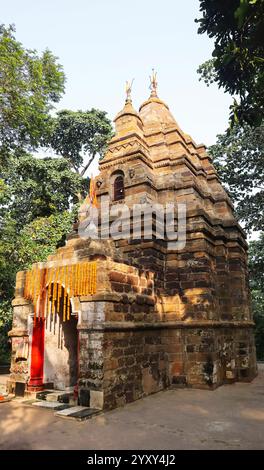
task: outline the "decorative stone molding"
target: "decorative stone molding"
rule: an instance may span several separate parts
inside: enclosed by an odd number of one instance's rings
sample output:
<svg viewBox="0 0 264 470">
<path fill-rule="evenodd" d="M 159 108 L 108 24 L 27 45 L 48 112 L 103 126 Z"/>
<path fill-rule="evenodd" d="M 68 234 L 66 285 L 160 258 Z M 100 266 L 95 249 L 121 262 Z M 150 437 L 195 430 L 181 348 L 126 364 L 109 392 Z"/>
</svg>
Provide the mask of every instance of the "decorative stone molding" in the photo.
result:
<svg viewBox="0 0 264 470">
<path fill-rule="evenodd" d="M 135 169 L 129 169 L 129 177 L 132 179 L 135 175 Z"/>
</svg>

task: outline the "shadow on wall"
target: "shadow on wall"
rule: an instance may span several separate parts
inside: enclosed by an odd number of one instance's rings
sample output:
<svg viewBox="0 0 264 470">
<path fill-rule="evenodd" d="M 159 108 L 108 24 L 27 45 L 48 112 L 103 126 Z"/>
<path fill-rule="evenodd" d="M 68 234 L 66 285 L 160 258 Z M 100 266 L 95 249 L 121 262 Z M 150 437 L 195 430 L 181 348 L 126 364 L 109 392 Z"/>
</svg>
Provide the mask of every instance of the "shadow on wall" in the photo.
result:
<svg viewBox="0 0 264 470">
<path fill-rule="evenodd" d="M 68 352 L 68 357 L 69 375 L 70 381 L 69 386 L 73 386 L 76 385 L 78 377 L 78 340 L 77 321 L 77 317 L 71 316 L 70 320 L 66 321 L 67 322 L 62 322 L 62 330 L 64 341 L 64 346 Z"/>
<path fill-rule="evenodd" d="M 64 297 L 63 287 L 61 287 L 62 291 L 62 295 L 58 306 L 55 302 L 55 314 L 50 313 L 47 318 L 45 336 L 45 349 L 44 372 L 44 378 L 45 382 L 53 383 L 55 389 L 62 389 L 76 385 L 78 376 L 78 342 L 77 319 L 72 313 L 70 308 L 68 319 L 65 315 L 64 301 L 68 304 L 68 296 Z"/>
</svg>

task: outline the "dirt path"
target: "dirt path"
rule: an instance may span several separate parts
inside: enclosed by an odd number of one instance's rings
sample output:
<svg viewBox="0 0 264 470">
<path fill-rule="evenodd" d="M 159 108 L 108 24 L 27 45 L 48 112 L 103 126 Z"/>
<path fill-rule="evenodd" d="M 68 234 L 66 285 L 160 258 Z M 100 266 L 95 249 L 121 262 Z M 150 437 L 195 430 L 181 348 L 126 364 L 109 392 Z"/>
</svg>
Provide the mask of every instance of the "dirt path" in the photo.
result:
<svg viewBox="0 0 264 470">
<path fill-rule="evenodd" d="M 186 389 L 172 390 L 159 393 L 121 408 L 93 418 L 84 422 L 74 422 L 55 417 L 52 411 L 40 409 L 34 409 L 17 401 L 0 404 L 0 449 L 147 449 L 264 449 L 264 368 L 261 364 L 259 376 L 250 384 L 237 384 L 223 386 L 214 391 L 207 391 Z"/>
</svg>

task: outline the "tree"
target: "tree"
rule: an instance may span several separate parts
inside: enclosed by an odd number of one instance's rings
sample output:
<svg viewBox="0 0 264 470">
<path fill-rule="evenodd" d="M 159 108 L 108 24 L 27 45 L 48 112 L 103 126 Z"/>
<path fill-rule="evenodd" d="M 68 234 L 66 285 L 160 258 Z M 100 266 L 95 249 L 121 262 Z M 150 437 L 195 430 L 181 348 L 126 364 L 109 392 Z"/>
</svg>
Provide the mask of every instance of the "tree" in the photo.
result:
<svg viewBox="0 0 264 470">
<path fill-rule="evenodd" d="M 50 131 L 46 137 L 46 144 L 51 146 L 57 154 L 61 155 L 68 160 L 75 172 L 82 176 L 84 176 L 93 160 L 96 155 L 102 156 L 108 141 L 112 135 L 112 128 L 110 120 L 106 116 L 105 112 L 95 109 L 88 111 L 79 111 L 75 112 L 67 110 L 62 110 L 57 113 L 57 117 L 53 119 Z"/>
<path fill-rule="evenodd" d="M 72 225 L 77 214 L 76 208 L 70 211 L 67 210 L 55 213 L 47 217 L 39 217 L 35 219 L 21 230 L 17 243 L 17 253 L 18 263 L 21 269 L 30 269 L 33 263 L 41 261 L 46 261 L 48 256 L 56 251 L 57 248 L 65 244 L 66 235 L 70 232 Z"/>
<path fill-rule="evenodd" d="M 1 167 L 0 182 L 0 315 L 0 357 L 7 359 L 8 353 L 7 333 L 10 329 L 12 316 L 11 302 L 14 293 L 15 279 L 17 271 L 29 268 L 35 262 L 44 260 L 60 246 L 64 244 L 66 235 L 70 230 L 76 214 L 78 200 L 77 193 L 87 194 L 88 180 L 81 177 L 72 171 L 68 161 L 61 157 L 57 158 L 37 158 L 22 151 L 19 157 L 11 155 L 6 165 Z"/>
<path fill-rule="evenodd" d="M 4 224 L 2 223 L 0 234 L 0 303 L 3 301 L 10 301 L 12 298 L 14 290 L 14 282 L 16 271 L 16 265 L 12 260 L 12 256 L 14 255 L 16 248 L 16 242 L 17 238 L 16 227 L 15 221 L 9 218 L 6 219 Z"/>
<path fill-rule="evenodd" d="M 251 286 L 253 290 L 258 291 L 262 291 L 264 295 L 264 233 L 262 233 L 258 239 L 251 242 L 249 246 L 249 266 L 251 281 Z M 264 316 L 264 309 L 263 314 Z"/>
<path fill-rule="evenodd" d="M 12 158 L 13 166 L 9 165 L 4 173 L 2 168 L 2 178 L 0 186 L 0 321 L 0 357 L 8 358 L 7 333 L 11 326 L 11 302 L 14 293 L 15 279 L 17 271 L 29 268 L 33 263 L 44 260 L 58 248 L 65 243 L 66 234 L 70 232 L 72 224 L 77 215 L 76 194 L 77 189 L 83 189 L 86 182 L 69 168 L 69 162 L 62 158 L 52 159 L 37 159 L 29 154 L 25 154 L 19 158 Z"/>
<path fill-rule="evenodd" d="M 23 269 L 33 263 L 41 260 L 65 240 L 65 234 L 69 232 L 73 219 L 76 214 L 77 200 L 76 191 L 82 191 L 85 195 L 85 186 L 88 182 L 76 174 L 70 169 L 68 161 L 62 158 L 51 159 L 51 158 L 38 159 L 26 153 L 19 158 L 11 158 L 12 165 L 8 165 L 2 172 L 0 190 L 0 298 L 12 299 L 16 271 Z"/>
<path fill-rule="evenodd" d="M 86 194 L 88 189 L 88 180 L 73 172 L 68 161 L 62 157 L 56 158 L 38 158 L 26 153 L 21 153 L 20 157 L 10 157 L 8 165 L 4 168 L 2 167 L 0 183 L 2 180 L 2 197 L 4 202 L 0 208 L 0 225 L 3 218 L 7 214 L 16 221 L 17 231 L 38 217 L 48 217 L 53 214 L 67 210 L 74 204 L 78 202 L 77 193 Z M 0 185 L 0 199 L 1 197 L 1 183 Z"/>
<path fill-rule="evenodd" d="M 213 58 L 200 66 L 198 71 L 207 84 L 215 82 L 226 92 L 238 97 L 231 108 L 231 123 L 239 122 L 259 126 L 264 116 L 264 43 L 263 39 L 264 29 L 264 0 L 200 0 L 200 10 L 202 14 L 202 18 L 196 20 L 199 24 L 198 34 L 207 33 L 210 38 L 214 38 L 214 49 L 212 54 Z"/>
<path fill-rule="evenodd" d="M 9 357 L 9 351 L 7 333 L 11 329 L 12 317 L 12 310 L 11 301 L 13 296 L 16 274 L 19 270 L 23 270 L 31 267 L 32 263 L 46 260 L 49 255 L 55 252 L 56 248 L 64 244 L 66 233 L 69 233 L 75 216 L 75 210 L 69 211 L 58 212 L 47 217 L 40 217 L 36 218 L 30 223 L 26 225 L 18 232 L 16 222 L 12 219 L 8 218 L 0 234 L 0 362 L 7 362 Z"/>
<path fill-rule="evenodd" d="M 48 49 L 39 56 L 36 51 L 26 49 L 14 36 L 15 30 L 14 26 L 6 27 L 0 24 L 0 360 L 6 360 L 8 355 L 7 338 L 7 333 L 11 326 L 12 311 L 11 302 L 14 286 L 15 274 L 26 263 L 21 241 L 26 238 L 26 233 L 22 229 L 24 224 L 31 224 L 35 217 L 44 213 L 47 217 L 51 217 L 60 203 L 61 209 L 69 206 L 69 193 L 74 194 L 73 184 L 67 184 L 75 178 L 75 186 L 77 181 L 69 167 L 68 162 L 41 160 L 26 154 L 25 150 L 37 148 L 47 131 L 51 119 L 49 113 L 54 103 L 58 102 L 64 90 L 65 77 L 61 67 Z M 51 189 L 51 184 L 55 182 L 62 185 L 59 191 L 55 188 L 54 195 Z M 27 261 L 31 254 L 32 262 L 37 250 L 32 248 L 32 253 L 28 252 Z M 54 250 L 54 243 L 47 237 L 46 243 Z M 57 228 L 57 237 L 61 236 L 60 228 Z M 50 228 L 47 223 L 47 229 L 50 234 Z"/>
<path fill-rule="evenodd" d="M 76 217 L 79 202 L 88 191 L 88 178 L 85 178 L 85 173 L 96 154 L 102 155 L 107 141 L 112 134 L 111 124 L 103 111 L 94 110 L 83 112 L 60 111 L 55 118 L 51 118 L 50 111 L 54 103 L 58 102 L 64 89 L 65 78 L 61 67 L 54 56 L 48 50 L 39 56 L 36 51 L 26 50 L 14 37 L 14 26 L 7 28 L 2 25 L 0 29 L 0 217 L 0 359 L 7 356 L 7 332 L 10 328 L 12 315 L 11 302 L 13 295 L 16 272 L 30 267 L 33 263 L 44 260 L 60 246 L 65 243 L 66 234 L 70 232 L 71 226 Z M 54 158 L 42 158 L 28 153 L 31 149 L 37 150 L 47 145 L 51 146 L 58 155 Z"/>
<path fill-rule="evenodd" d="M 3 301 L 1 302 L 0 303 L 0 364 L 3 363 L 8 363 L 9 361 L 10 350 L 8 342 L 8 331 L 10 331 L 12 323 L 12 315 L 13 313 L 11 303 L 8 301 Z"/>
<path fill-rule="evenodd" d="M 264 233 L 262 233 L 258 240 L 251 242 L 249 246 L 249 260 L 250 282 L 252 298 L 252 305 L 254 318 L 256 326 L 255 327 L 255 334 L 256 342 L 257 356 L 259 360 L 264 360 Z"/>
<path fill-rule="evenodd" d="M 263 361 L 264 359 L 264 302 L 264 292 L 252 289 L 251 291 L 253 316 L 255 323 L 255 341 L 256 347 L 257 359 Z"/>
<path fill-rule="evenodd" d="M 15 26 L 6 27 L 0 24 L 0 156 L 3 161 L 8 157 L 10 151 L 18 153 L 21 149 L 36 148 L 49 125 L 49 113 L 54 103 L 58 102 L 64 90 L 65 77 L 62 68 L 49 50 L 44 51 L 40 56 L 35 50 L 25 49 L 22 44 L 15 39 Z"/>
<path fill-rule="evenodd" d="M 242 126 L 236 125 L 230 130 L 222 135 L 218 135 L 216 144 L 210 147 L 209 150 L 219 174 L 236 206 L 238 217 L 242 220 L 247 231 L 257 230 L 264 231 L 264 124 L 254 129 L 248 125 Z"/>
<path fill-rule="evenodd" d="M 210 153 L 221 177 L 230 195 L 235 203 L 238 216 L 242 220 L 247 231 L 260 230 L 261 232 L 259 239 L 249 243 L 249 268 L 253 315 L 255 323 L 255 335 L 258 360 L 264 360 L 264 210 L 264 125 L 254 128 L 247 125 L 242 126 L 236 125 L 232 129 L 217 137 L 217 143 L 209 148 Z"/>
</svg>

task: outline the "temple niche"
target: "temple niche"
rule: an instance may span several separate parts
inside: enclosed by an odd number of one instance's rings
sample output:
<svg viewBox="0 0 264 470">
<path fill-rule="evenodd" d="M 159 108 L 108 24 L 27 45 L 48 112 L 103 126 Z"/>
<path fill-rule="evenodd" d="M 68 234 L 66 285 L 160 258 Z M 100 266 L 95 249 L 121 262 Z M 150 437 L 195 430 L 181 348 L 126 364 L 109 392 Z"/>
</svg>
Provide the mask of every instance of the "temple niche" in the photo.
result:
<svg viewBox="0 0 264 470">
<path fill-rule="evenodd" d="M 99 209 L 98 226 L 99 239 L 93 239 L 85 235 L 85 204 L 79 221 L 69 235 L 65 246 L 61 248 L 44 263 L 36 263 L 29 272 L 19 272 L 17 278 L 13 325 L 10 335 L 12 339 L 12 360 L 9 390 L 33 393 L 48 387 L 69 389 L 74 386 L 80 397 L 86 397 L 86 405 L 95 408 L 108 409 L 116 407 L 169 387 L 185 386 L 213 389 L 225 383 L 252 380 L 256 374 L 256 362 L 252 316 L 250 306 L 247 266 L 247 246 L 244 233 L 235 218 L 232 203 L 223 188 L 204 145 L 197 145 L 190 136 L 182 131 L 165 103 L 157 97 L 157 78 L 153 75 L 151 83 L 151 95 L 136 112 L 131 102 L 131 86 L 127 85 L 127 97 L 124 107 L 115 118 L 115 133 L 100 164 L 100 173 L 95 181 L 97 204 Z M 183 231 L 178 233 L 178 246 L 174 245 L 166 234 L 163 238 L 159 236 L 165 215 L 152 209 L 167 204 L 185 208 L 186 216 Z M 147 228 L 154 228 L 154 236 L 143 237 L 141 217 L 134 235 L 130 217 L 136 204 L 146 214 Z M 118 226 L 110 234 L 104 211 L 110 206 L 111 210 L 110 220 L 121 211 L 124 203 L 128 209 L 121 232 Z M 180 220 L 176 217 L 174 226 L 179 228 Z"/>
</svg>

